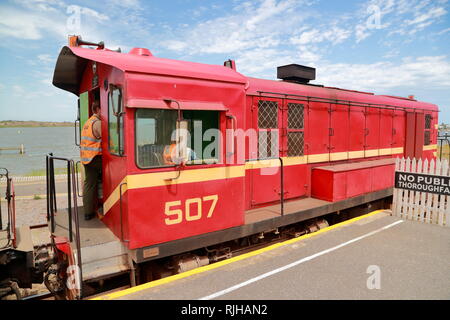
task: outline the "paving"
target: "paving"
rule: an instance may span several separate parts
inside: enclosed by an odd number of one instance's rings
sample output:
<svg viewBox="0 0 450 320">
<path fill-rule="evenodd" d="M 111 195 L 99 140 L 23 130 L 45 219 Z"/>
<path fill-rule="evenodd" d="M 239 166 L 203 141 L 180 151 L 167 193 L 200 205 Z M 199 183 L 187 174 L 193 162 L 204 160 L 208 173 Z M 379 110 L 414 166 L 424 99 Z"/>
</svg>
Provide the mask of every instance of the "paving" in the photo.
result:
<svg viewBox="0 0 450 320">
<path fill-rule="evenodd" d="M 388 211 L 376 214 L 305 239 L 241 260 L 154 287 L 141 289 L 145 286 L 133 288 L 134 293 L 120 292 L 115 297 L 119 299 L 165 300 L 178 299 L 226 299 L 275 300 L 279 299 L 298 300 L 323 299 L 450 299 L 450 228 L 411 221 L 403 221 L 390 215 Z"/>
</svg>

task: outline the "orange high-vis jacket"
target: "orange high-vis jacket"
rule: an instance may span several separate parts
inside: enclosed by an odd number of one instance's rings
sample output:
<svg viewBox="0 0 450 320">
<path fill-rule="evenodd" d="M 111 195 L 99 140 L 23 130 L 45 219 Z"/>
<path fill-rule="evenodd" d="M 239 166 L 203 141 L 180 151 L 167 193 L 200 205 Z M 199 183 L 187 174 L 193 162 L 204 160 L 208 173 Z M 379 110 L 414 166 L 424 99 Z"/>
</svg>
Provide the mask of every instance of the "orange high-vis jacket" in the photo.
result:
<svg viewBox="0 0 450 320">
<path fill-rule="evenodd" d="M 96 138 L 93 133 L 93 123 L 100 120 L 97 115 L 92 115 L 86 122 L 83 128 L 81 135 L 80 150 L 80 154 L 81 162 L 86 165 L 91 162 L 94 157 L 98 155 L 102 155 L 101 140 Z"/>
<path fill-rule="evenodd" d="M 164 163 L 170 165 L 174 165 L 173 158 L 171 157 L 175 155 L 175 150 L 176 144 L 172 144 L 169 146 L 165 146 L 163 154 Z"/>
</svg>

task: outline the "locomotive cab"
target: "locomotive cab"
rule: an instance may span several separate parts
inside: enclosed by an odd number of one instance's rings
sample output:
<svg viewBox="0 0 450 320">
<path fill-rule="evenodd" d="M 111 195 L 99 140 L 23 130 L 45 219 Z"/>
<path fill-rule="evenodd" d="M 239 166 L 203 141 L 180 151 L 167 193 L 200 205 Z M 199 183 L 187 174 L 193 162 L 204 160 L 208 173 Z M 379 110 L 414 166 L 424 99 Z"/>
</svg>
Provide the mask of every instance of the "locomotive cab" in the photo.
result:
<svg viewBox="0 0 450 320">
<path fill-rule="evenodd" d="M 227 129 L 244 124 L 236 122 L 236 115 L 243 119 L 246 78 L 229 67 L 188 63 L 154 57 L 147 49 L 136 48 L 125 54 L 98 47 L 94 49 L 81 47 L 77 41 L 72 41 L 72 45 L 62 49 L 56 65 L 53 82 L 55 86 L 73 93 L 79 97 L 79 114 L 80 128 L 90 115 L 89 106 L 94 99 L 99 99 L 101 106 L 102 136 L 102 151 L 103 217 L 102 221 L 129 250 L 232 227 L 243 224 L 244 199 L 244 167 L 226 158 L 233 154 L 227 154 L 222 146 Z M 202 182 L 194 187 L 194 182 Z"/>
</svg>

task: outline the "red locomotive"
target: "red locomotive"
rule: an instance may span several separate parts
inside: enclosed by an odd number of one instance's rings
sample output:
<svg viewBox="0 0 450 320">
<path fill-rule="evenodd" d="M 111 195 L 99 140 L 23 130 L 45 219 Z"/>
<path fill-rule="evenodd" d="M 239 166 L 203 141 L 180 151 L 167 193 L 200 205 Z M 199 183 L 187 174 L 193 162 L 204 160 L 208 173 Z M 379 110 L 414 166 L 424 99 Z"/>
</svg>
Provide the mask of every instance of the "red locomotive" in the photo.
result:
<svg viewBox="0 0 450 320">
<path fill-rule="evenodd" d="M 70 37 L 70 46 L 63 47 L 56 63 L 53 85 L 77 95 L 80 126 L 89 118 L 89 105 L 97 98 L 101 105 L 103 165 L 102 194 L 104 219 L 94 221 L 98 237 L 104 233 L 104 239 L 91 240 L 96 236 L 83 235 L 89 228 L 76 221 L 81 228 L 79 243 L 72 242 L 72 250 L 80 254 L 77 260 L 83 271 L 82 281 L 86 282 L 122 272 L 131 272 L 134 284 L 137 272 L 146 273 L 144 266 L 152 265 L 149 261 L 175 256 L 179 272 L 191 265 L 202 265 L 232 254 L 231 250 L 217 245 L 256 235 L 262 239 L 266 233 L 276 234 L 292 225 L 387 199 L 392 195 L 394 158 L 399 156 L 432 158 L 436 157 L 438 112 L 437 106 L 408 98 L 375 95 L 371 93 L 309 84 L 315 77 L 315 69 L 297 65 L 278 67 L 278 81 L 249 78 L 237 72 L 234 61 L 229 60 L 222 66 L 179 61 L 155 57 L 147 48 L 133 48 L 128 54 L 106 49 L 103 44 L 84 43 L 80 37 Z M 179 146 L 178 151 L 185 159 L 179 163 L 167 162 L 164 150 L 175 141 Z M 146 279 L 158 277 L 154 272 Z M 102 258 L 93 259 L 100 251 Z M 88 237 L 91 244 L 82 244 Z M 87 44 L 97 48 L 83 48 Z"/>
</svg>

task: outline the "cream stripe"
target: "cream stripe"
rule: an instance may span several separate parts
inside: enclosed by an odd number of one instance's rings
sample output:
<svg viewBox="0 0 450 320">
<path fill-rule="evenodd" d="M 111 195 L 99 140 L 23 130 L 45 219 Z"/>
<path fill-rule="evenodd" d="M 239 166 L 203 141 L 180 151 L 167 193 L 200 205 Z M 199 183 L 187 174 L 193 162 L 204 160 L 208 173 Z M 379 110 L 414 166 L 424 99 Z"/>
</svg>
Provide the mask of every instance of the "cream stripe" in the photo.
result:
<svg viewBox="0 0 450 320">
<path fill-rule="evenodd" d="M 331 153 L 330 156 L 330 161 L 334 161 L 345 160 L 349 158 L 348 152 L 339 152 L 335 153 Z"/>
<path fill-rule="evenodd" d="M 178 171 L 162 172 L 142 174 L 133 175 L 129 175 L 127 181 L 128 185 L 128 189 L 146 188 L 167 185 L 209 181 L 214 180 L 218 180 L 241 177 L 245 176 L 245 166 L 241 165 L 242 166 L 233 166 L 210 168 L 186 170 L 182 170 L 178 178 Z"/>
<path fill-rule="evenodd" d="M 110 195 L 103 205 L 103 209 L 105 214 L 109 211 L 114 204 L 119 200 L 120 196 L 120 185 L 124 183 L 125 183 L 122 188 L 122 196 L 127 190 L 127 177 L 125 177 L 114 190 Z"/>
<path fill-rule="evenodd" d="M 435 151 L 437 149 L 437 145 L 427 145 L 423 147 L 424 152 L 426 150 L 431 150 Z"/>
<path fill-rule="evenodd" d="M 128 183 L 122 187 L 122 194 L 131 189 L 154 187 L 167 185 L 209 181 L 241 177 L 245 176 L 245 170 L 257 169 L 275 167 L 279 167 L 281 162 L 277 159 L 267 159 L 246 162 L 244 165 L 186 170 L 181 171 L 179 178 L 175 179 L 178 175 L 178 171 L 162 172 L 154 172 L 134 175 L 130 175 L 124 178 L 121 183 Z M 359 158 L 370 157 L 378 155 L 386 155 L 403 153 L 403 147 L 398 148 L 389 148 L 377 150 L 367 150 L 321 154 L 308 155 L 295 157 L 282 157 L 284 166 L 289 166 L 313 163 L 328 162 L 331 156 L 331 161 Z M 107 213 L 115 203 L 119 200 L 120 196 L 119 192 L 120 184 L 119 184 L 104 203 L 104 212 Z"/>
<path fill-rule="evenodd" d="M 371 157 L 378 156 L 379 154 L 379 149 L 375 149 L 373 150 L 366 150 L 364 151 L 365 155 L 365 157 Z"/>
<path fill-rule="evenodd" d="M 329 158 L 330 154 L 328 153 L 324 154 L 319 154 L 307 155 L 307 159 L 308 163 L 312 163 L 327 162 L 329 161 Z"/>
<path fill-rule="evenodd" d="M 385 149 L 381 149 L 379 150 L 379 154 L 380 156 L 385 155 L 391 155 L 392 153 L 392 148 L 387 148 Z"/>
<path fill-rule="evenodd" d="M 360 158 L 364 158 L 364 150 L 360 151 L 350 151 L 349 154 L 349 159 Z"/>
</svg>

